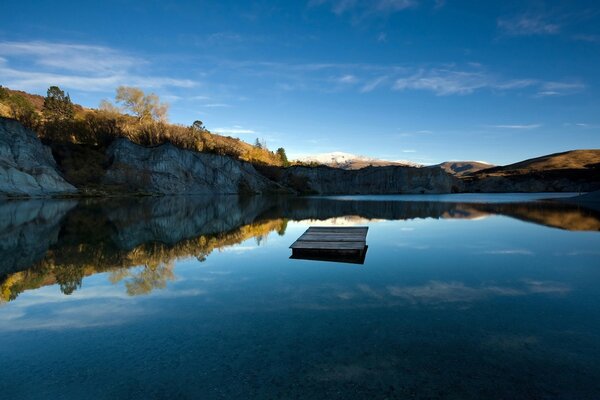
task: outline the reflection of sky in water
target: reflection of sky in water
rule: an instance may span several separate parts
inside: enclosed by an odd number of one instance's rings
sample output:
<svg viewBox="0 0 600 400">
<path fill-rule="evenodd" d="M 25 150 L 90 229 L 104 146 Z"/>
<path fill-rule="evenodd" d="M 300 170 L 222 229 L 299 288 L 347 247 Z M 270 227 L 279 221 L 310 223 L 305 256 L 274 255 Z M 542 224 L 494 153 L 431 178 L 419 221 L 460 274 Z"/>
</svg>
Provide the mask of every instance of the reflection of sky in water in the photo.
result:
<svg viewBox="0 0 600 400">
<path fill-rule="evenodd" d="M 89 275 L 71 296 L 63 295 L 56 284 L 24 292 L 14 301 L 0 306 L 0 388 L 6 398 L 47 397 L 87 398 L 176 397 L 215 398 L 395 398 L 592 398 L 600 392 L 600 266 L 598 255 L 600 236 L 597 232 L 570 232 L 527 223 L 501 215 L 482 219 L 412 219 L 401 221 L 371 220 L 367 239 L 369 250 L 364 266 L 289 259 L 289 246 L 312 222 L 289 222 L 284 237 L 272 232 L 258 242 L 255 237 L 213 252 L 201 263 L 194 257 L 178 259 L 164 285 L 141 296 L 128 296 L 128 285 L 143 267 L 137 267 L 119 281 L 112 272 Z"/>
<path fill-rule="evenodd" d="M 355 200 L 380 201 L 397 201 L 448 202 L 479 203 L 500 203 L 523 202 L 539 200 L 551 198 L 564 198 L 576 196 L 578 193 L 554 193 L 550 194 L 546 193 L 462 193 L 458 194 L 413 194 L 391 195 L 350 195 L 328 196 L 329 199 L 354 201 Z"/>
</svg>

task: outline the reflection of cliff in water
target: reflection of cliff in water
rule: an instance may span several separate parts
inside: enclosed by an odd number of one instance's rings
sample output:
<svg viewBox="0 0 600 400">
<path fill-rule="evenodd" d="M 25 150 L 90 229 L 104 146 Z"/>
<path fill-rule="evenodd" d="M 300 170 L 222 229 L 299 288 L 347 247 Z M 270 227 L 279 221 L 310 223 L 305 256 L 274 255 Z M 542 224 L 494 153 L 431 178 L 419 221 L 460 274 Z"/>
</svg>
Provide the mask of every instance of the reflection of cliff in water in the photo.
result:
<svg viewBox="0 0 600 400">
<path fill-rule="evenodd" d="M 546 226 L 568 230 L 600 231 L 600 212 L 587 208 L 555 202 L 501 203 L 462 203 L 440 202 L 408 201 L 339 200 L 323 198 L 290 198 L 285 201 L 281 201 L 266 211 L 263 217 L 282 217 L 294 220 L 314 219 L 323 220 L 343 216 L 354 216 L 369 219 L 394 220 L 406 220 L 418 218 L 453 219 L 475 219 L 493 215 L 503 215 Z"/>
<path fill-rule="evenodd" d="M 78 202 L 72 200 L 20 201 L 0 203 L 0 300 L 11 300 L 25 290 L 58 283 L 63 293 L 69 294 L 79 288 L 84 277 L 101 272 L 110 272 L 109 278 L 112 283 L 123 282 L 129 295 L 143 294 L 164 286 L 174 278 L 173 266 L 176 259 L 194 257 L 202 262 L 213 250 L 234 245 L 253 237 L 259 239 L 274 231 L 284 235 L 287 220 L 324 220 L 341 217 L 374 220 L 402 220 L 418 218 L 454 218 L 471 219 L 494 215 L 504 215 L 539 224 L 569 230 L 600 230 L 600 214 L 596 211 L 569 205 L 550 203 L 478 204 L 431 202 L 371 201 L 348 201 L 319 198 L 284 198 L 280 199 L 259 197 L 242 198 L 228 196 L 224 197 L 168 197 Z"/>
<path fill-rule="evenodd" d="M 26 253 L 30 247 L 36 251 L 36 257 L 31 257 L 28 264 L 17 268 L 1 254 L 0 265 L 0 295 L 2 300 L 11 300 L 25 290 L 58 283 L 63 293 L 69 294 L 81 286 L 83 277 L 100 272 L 110 272 L 109 280 L 116 283 L 124 280 L 127 291 L 130 295 L 147 293 L 156 288 L 164 287 L 167 281 L 173 279 L 173 266 L 176 259 L 194 257 L 202 262 L 213 250 L 237 244 L 249 238 L 261 238 L 274 230 L 283 234 L 287 221 L 280 219 L 258 221 L 258 215 L 262 209 L 259 197 L 241 201 L 236 197 L 208 198 L 163 197 L 81 203 L 64 217 L 60 227 L 38 218 L 34 229 L 28 229 L 29 240 L 20 242 L 19 253 Z M 43 240 L 50 228 L 55 230 L 54 240 Z"/>
</svg>

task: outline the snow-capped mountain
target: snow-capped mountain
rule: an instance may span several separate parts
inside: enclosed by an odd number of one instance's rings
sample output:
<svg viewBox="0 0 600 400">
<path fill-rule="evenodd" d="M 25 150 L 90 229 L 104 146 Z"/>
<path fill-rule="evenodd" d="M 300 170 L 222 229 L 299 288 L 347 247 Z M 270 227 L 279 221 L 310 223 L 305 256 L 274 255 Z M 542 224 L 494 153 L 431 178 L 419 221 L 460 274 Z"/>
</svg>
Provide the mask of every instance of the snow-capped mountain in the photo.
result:
<svg viewBox="0 0 600 400">
<path fill-rule="evenodd" d="M 358 169 L 370 166 L 388 166 L 392 165 L 403 166 L 420 167 L 421 165 L 410 161 L 400 160 L 392 161 L 379 159 L 343 152 L 333 152 L 329 153 L 324 153 L 301 157 L 299 161 L 310 163 L 312 162 L 337 168 L 348 169 Z"/>
</svg>

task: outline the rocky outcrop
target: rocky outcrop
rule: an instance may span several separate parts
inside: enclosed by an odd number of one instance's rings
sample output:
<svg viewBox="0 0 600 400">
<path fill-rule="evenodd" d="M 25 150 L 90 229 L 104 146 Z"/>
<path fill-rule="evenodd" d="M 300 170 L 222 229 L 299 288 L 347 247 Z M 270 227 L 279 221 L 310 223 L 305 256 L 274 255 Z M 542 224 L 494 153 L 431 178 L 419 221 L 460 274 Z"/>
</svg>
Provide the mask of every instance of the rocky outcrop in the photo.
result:
<svg viewBox="0 0 600 400">
<path fill-rule="evenodd" d="M 150 148 L 139 146 L 125 139 L 118 139 L 108 149 L 108 157 L 111 162 L 103 179 L 104 184 L 118 187 L 122 190 L 128 192 L 142 192 L 156 194 L 226 194 L 249 193 L 266 193 L 283 190 L 280 186 L 258 173 L 251 164 L 239 161 L 229 157 L 180 149 L 170 144 L 165 144 Z"/>
<path fill-rule="evenodd" d="M 36 197 L 75 193 L 76 188 L 64 180 L 57 168 L 56 163 L 49 148 L 43 145 L 34 133 L 24 127 L 17 121 L 5 118 L 0 118 L 0 197 L 8 196 Z"/>
<path fill-rule="evenodd" d="M 65 215 L 77 204 L 77 200 L 39 199 L 22 201 L 8 201 L 0 202 L 0 261 L 0 277 L 6 274 L 26 268 L 43 258 L 50 247 L 58 241 L 60 229 Z"/>
<path fill-rule="evenodd" d="M 385 167 L 369 167 L 354 171 L 323 167 L 291 167 L 283 170 L 278 180 L 282 184 L 302 192 L 321 194 L 410 194 L 433 193 L 449 193 L 458 190 L 459 181 L 439 168 L 421 168 L 393 166 Z"/>
</svg>

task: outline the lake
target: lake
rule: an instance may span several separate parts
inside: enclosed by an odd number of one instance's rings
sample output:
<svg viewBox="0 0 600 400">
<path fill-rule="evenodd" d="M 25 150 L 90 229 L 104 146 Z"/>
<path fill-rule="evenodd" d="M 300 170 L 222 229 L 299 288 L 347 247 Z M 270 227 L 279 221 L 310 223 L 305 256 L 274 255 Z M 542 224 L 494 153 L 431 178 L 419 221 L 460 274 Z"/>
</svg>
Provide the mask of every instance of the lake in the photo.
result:
<svg viewBox="0 0 600 400">
<path fill-rule="evenodd" d="M 600 391 L 600 211 L 537 200 L 560 195 L 477 195 L 433 196 L 345 196 L 310 198 L 173 197 L 101 200 L 45 200 L 0 202 L 0 392 L 5 399 L 84 399 L 178 398 L 211 399 L 599 399 Z M 290 245 L 310 226 L 369 226 L 365 264 L 290 259 Z"/>
</svg>

